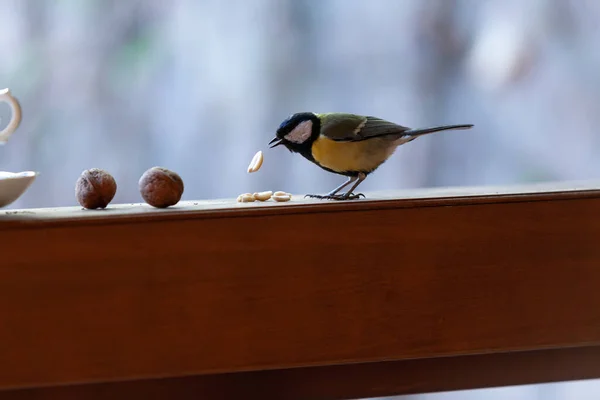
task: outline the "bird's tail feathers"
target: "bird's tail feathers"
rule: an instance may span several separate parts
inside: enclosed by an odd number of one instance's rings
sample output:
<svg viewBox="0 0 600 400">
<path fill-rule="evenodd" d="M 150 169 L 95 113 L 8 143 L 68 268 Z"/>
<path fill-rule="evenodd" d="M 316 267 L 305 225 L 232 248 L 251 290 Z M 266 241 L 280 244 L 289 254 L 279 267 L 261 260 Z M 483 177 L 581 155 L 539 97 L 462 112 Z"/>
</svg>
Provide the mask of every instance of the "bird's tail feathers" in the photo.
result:
<svg viewBox="0 0 600 400">
<path fill-rule="evenodd" d="M 449 125 L 441 126 L 426 128 L 410 129 L 403 132 L 403 136 L 408 136 L 415 137 L 441 131 L 450 130 L 463 130 L 472 128 L 474 126 L 471 124 L 464 124 L 462 125 Z"/>
</svg>

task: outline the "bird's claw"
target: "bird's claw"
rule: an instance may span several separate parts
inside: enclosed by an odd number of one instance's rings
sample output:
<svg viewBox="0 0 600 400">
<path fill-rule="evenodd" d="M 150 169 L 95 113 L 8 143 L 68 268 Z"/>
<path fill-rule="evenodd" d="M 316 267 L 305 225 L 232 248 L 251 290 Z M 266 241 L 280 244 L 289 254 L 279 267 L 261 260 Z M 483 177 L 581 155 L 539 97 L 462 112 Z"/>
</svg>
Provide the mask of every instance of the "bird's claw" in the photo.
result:
<svg viewBox="0 0 600 400">
<path fill-rule="evenodd" d="M 362 195 L 363 199 L 367 197 L 362 193 L 355 194 L 353 193 L 344 193 L 342 194 L 328 195 L 324 195 L 308 194 L 303 197 L 307 198 L 311 198 L 329 200 L 352 200 L 359 199 Z"/>
<path fill-rule="evenodd" d="M 363 193 L 359 193 L 357 194 L 351 194 L 351 196 L 356 196 L 354 197 L 352 198 L 354 199 L 358 199 L 362 196 L 363 198 L 367 198 L 366 197 Z"/>
</svg>

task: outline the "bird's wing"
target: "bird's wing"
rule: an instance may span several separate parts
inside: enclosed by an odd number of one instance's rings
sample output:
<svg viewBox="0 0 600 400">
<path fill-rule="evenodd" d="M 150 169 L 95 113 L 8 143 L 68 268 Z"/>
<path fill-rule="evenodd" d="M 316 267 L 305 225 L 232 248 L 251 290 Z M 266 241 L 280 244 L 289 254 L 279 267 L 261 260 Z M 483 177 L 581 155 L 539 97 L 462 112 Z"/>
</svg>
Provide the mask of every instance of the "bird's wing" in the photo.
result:
<svg viewBox="0 0 600 400">
<path fill-rule="evenodd" d="M 393 135 L 401 133 L 409 129 L 409 128 L 378 118 L 370 116 L 366 116 L 344 113 L 329 113 L 327 114 L 317 114 L 321 121 L 321 134 L 334 141 L 359 141 L 379 136 Z"/>
</svg>

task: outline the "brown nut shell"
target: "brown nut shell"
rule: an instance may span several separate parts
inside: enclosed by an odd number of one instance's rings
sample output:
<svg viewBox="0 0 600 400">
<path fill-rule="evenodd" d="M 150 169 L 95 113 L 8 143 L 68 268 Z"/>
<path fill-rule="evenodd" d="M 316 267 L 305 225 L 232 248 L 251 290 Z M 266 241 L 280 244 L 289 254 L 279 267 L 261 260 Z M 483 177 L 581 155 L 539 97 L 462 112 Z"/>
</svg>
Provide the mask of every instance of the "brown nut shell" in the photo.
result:
<svg viewBox="0 0 600 400">
<path fill-rule="evenodd" d="M 77 200 L 82 207 L 89 209 L 103 209 L 111 202 L 115 195 L 117 190 L 117 184 L 111 174 L 104 170 L 97 168 L 92 168 L 82 172 L 76 183 L 75 192 Z"/>
<path fill-rule="evenodd" d="M 180 176 L 174 172 L 162 167 L 153 167 L 144 172 L 138 182 L 140 193 L 145 202 L 153 207 L 164 208 L 177 204 L 180 200 L 184 191 L 184 183 Z"/>
</svg>

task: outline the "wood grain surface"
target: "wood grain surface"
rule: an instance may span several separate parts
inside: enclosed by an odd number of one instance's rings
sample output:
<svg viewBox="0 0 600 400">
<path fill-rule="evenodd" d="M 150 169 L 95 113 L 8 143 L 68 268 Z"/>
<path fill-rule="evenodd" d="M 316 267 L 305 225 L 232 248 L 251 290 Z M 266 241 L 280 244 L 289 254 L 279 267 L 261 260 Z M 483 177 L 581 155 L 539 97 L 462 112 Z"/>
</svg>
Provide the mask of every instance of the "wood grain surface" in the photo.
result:
<svg viewBox="0 0 600 400">
<path fill-rule="evenodd" d="M 106 215 L 69 209 L 15 211 L 0 217 L 0 361 L 0 390 L 58 385 L 109 382 L 302 367 L 328 367 L 347 364 L 434 359 L 523 351 L 561 349 L 600 345 L 600 221 L 600 191 L 588 188 L 581 190 L 449 196 L 377 197 L 373 200 L 338 203 L 309 203 L 243 207 L 228 202 L 220 209 L 150 210 L 135 213 L 140 206 Z M 587 368 L 577 375 L 570 372 L 532 375 L 531 381 L 600 377 L 596 368 Z M 600 361 L 598 350 L 592 351 L 577 354 Z M 431 374 L 433 380 L 423 387 L 435 388 L 439 374 Z M 84 214 L 71 218 L 68 210 Z"/>
</svg>

